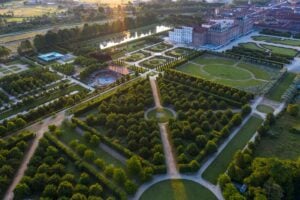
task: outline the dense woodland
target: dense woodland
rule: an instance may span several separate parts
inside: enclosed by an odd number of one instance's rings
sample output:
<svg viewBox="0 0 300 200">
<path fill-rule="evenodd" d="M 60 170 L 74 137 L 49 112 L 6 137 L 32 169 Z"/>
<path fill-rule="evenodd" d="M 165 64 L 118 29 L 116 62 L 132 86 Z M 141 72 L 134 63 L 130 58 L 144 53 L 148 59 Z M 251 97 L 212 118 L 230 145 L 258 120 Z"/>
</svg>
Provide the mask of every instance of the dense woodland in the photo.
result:
<svg viewBox="0 0 300 200">
<path fill-rule="evenodd" d="M 128 89 L 122 91 L 102 101 L 98 106 L 97 113 L 89 114 L 86 118 L 86 123 L 91 126 L 98 128 L 102 132 L 127 148 L 131 151 L 136 153 L 145 159 L 151 161 L 153 164 L 158 165 L 164 164 L 164 157 L 157 123 L 154 121 L 147 121 L 144 117 L 144 113 L 145 109 L 150 108 L 154 103 L 150 86 L 149 81 L 143 80 L 133 86 L 130 90 Z"/>
<path fill-rule="evenodd" d="M 178 164 L 189 164 L 192 169 L 181 169 L 184 170 L 197 170 L 192 165 L 197 166 L 195 163 L 201 162 L 204 157 L 216 151 L 218 143 L 223 139 L 227 137 L 232 129 L 241 123 L 242 117 L 248 114 L 252 109 L 248 106 L 242 106 L 243 104 L 238 105 L 234 102 L 223 99 L 218 96 L 201 92 L 201 90 L 194 88 L 188 80 L 183 84 L 179 84 L 169 79 L 171 75 L 169 74 L 163 77 L 161 77 L 158 82 L 161 93 L 162 102 L 165 106 L 173 108 L 177 113 L 177 120 L 171 120 L 169 126 L 173 143 L 176 150 Z M 236 108 L 241 109 L 240 113 L 234 113 L 229 109 Z"/>
<path fill-rule="evenodd" d="M 34 135 L 32 132 L 22 132 L 18 134 L 7 139 L 0 139 L 0 198 L 2 198 L 7 189 L 11 182 L 20 164 L 30 142 Z"/>
<path fill-rule="evenodd" d="M 49 70 L 41 68 L 35 68 L 16 74 L 11 74 L 13 75 L 6 76 L 0 79 L 0 84 L 3 89 L 10 94 L 13 95 L 23 94 L 23 93 L 43 87 L 48 84 L 53 82 L 54 81 L 58 80 L 59 76 L 54 73 L 49 71 Z"/>
<path fill-rule="evenodd" d="M 64 43 L 78 42 L 79 41 L 86 40 L 92 38 L 109 34 L 114 33 L 125 31 L 130 29 L 152 24 L 158 22 L 156 16 L 152 14 L 145 14 L 147 15 L 138 16 L 134 18 L 127 17 L 122 20 L 115 21 L 110 23 L 106 23 L 101 25 L 97 24 L 86 24 L 81 28 L 76 27 L 71 29 L 60 29 L 57 33 L 50 31 L 43 35 L 39 35 L 35 36 L 34 41 L 34 45 L 37 50 L 41 50 L 47 47 L 49 47 Z"/>
</svg>

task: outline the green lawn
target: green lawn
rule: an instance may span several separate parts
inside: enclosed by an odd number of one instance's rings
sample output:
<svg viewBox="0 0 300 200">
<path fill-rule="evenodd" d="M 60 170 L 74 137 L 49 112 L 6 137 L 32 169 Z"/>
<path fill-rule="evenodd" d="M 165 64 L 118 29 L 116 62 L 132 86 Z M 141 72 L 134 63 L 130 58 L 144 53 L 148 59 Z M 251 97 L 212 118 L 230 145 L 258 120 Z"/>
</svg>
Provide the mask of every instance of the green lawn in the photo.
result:
<svg viewBox="0 0 300 200">
<path fill-rule="evenodd" d="M 260 51 L 264 51 L 269 50 L 273 53 L 289 56 L 293 56 L 293 57 L 297 55 L 298 53 L 298 51 L 294 49 L 281 47 L 274 46 L 272 45 L 260 44 L 261 47 L 260 47 L 256 44 L 252 42 L 248 42 L 250 43 L 245 43 L 239 44 L 239 46 L 250 49 Z"/>
<path fill-rule="evenodd" d="M 269 36 L 253 36 L 252 38 L 257 41 L 263 41 L 271 43 L 287 45 L 292 46 L 300 46 L 300 40 L 287 39 L 283 39 L 275 37 Z"/>
<path fill-rule="evenodd" d="M 260 47 L 256 44 L 251 42 L 247 43 L 245 43 L 239 44 L 239 46 L 250 49 L 254 50 L 263 51 L 264 51 L 264 49 Z"/>
<path fill-rule="evenodd" d="M 205 55 L 197 58 L 186 64 L 177 67 L 177 71 L 178 70 L 191 75 L 196 76 L 212 81 L 240 89 L 243 89 L 255 93 L 261 91 L 267 83 L 269 81 L 274 77 L 275 77 L 279 70 L 270 69 L 270 68 L 237 61 L 232 59 L 228 59 L 214 56 L 209 56 Z"/>
<path fill-rule="evenodd" d="M 266 105 L 260 104 L 262 105 L 258 105 L 256 109 L 261 112 L 266 113 L 273 113 L 274 109 L 273 108 Z"/>
<path fill-rule="evenodd" d="M 274 125 L 272 125 L 270 131 L 269 130 L 270 135 L 261 138 L 260 144 L 256 148 L 255 155 L 259 157 L 277 157 L 281 159 L 298 159 L 300 155 L 300 134 L 294 134 L 289 132 L 289 128 L 295 127 L 297 128 L 300 124 L 300 115 L 297 117 L 293 117 L 286 113 L 278 119 Z"/>
<path fill-rule="evenodd" d="M 298 51 L 294 49 L 279 47 L 273 46 L 271 45 L 261 44 L 261 46 L 272 51 L 272 53 L 284 55 L 291 56 L 295 57 L 298 53 Z"/>
<path fill-rule="evenodd" d="M 83 136 L 82 136 L 75 130 L 64 124 L 61 126 L 62 132 L 62 136 L 59 137 L 60 140 L 66 144 L 75 139 L 79 140 L 80 142 L 80 143 L 84 144 L 95 152 L 97 157 L 103 159 L 106 163 L 111 164 L 115 165 L 113 166 L 124 168 L 125 166 L 117 159 L 111 156 L 110 154 L 103 150 L 99 147 L 94 147 L 84 140 Z"/>
<path fill-rule="evenodd" d="M 271 90 L 267 95 L 267 97 L 273 100 L 277 101 L 281 101 L 281 98 L 284 93 L 292 83 L 296 75 L 292 73 L 289 73 L 283 77 Z"/>
<path fill-rule="evenodd" d="M 217 183 L 217 180 L 220 174 L 224 173 L 228 167 L 228 166 L 232 160 L 235 153 L 239 150 L 243 149 L 254 134 L 256 131 L 258 127 L 263 121 L 262 119 L 255 117 L 252 116 L 249 120 L 241 129 L 237 134 L 228 144 L 215 160 L 206 170 L 203 174 L 203 177 L 207 180 L 215 184 Z"/>
<path fill-rule="evenodd" d="M 217 198 L 208 190 L 202 186 L 194 182 L 186 180 L 166 180 L 168 181 L 163 181 L 158 183 L 151 187 L 147 190 L 144 193 L 141 197 L 140 200 L 216 200 Z"/>
</svg>

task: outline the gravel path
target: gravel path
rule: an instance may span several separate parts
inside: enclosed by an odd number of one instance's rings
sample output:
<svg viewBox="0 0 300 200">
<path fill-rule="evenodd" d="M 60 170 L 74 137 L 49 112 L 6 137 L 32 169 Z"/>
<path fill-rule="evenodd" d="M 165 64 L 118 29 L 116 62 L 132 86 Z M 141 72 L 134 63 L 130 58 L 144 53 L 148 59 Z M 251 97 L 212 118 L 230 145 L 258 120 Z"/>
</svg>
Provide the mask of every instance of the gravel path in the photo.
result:
<svg viewBox="0 0 300 200">
<path fill-rule="evenodd" d="M 29 149 L 26 153 L 20 166 L 16 174 L 3 199 L 6 200 L 12 200 L 14 196 L 13 192 L 18 183 L 20 182 L 27 168 L 29 163 L 35 152 L 38 146 L 39 142 L 39 140 L 43 137 L 44 133 L 48 130 L 48 126 L 52 124 L 56 125 L 60 125 L 64 119 L 65 117 L 65 113 L 66 112 L 62 111 L 54 118 L 51 116 L 42 121 L 44 122 L 39 124 L 35 124 L 27 128 L 27 129 L 36 133 L 36 135 Z"/>
</svg>

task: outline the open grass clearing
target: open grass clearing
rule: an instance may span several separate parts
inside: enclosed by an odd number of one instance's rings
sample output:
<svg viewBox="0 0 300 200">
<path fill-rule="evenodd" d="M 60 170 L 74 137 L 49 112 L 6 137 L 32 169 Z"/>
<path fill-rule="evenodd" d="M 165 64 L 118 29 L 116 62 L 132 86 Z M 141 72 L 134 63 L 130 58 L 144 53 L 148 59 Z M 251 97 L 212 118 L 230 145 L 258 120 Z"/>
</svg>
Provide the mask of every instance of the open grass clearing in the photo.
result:
<svg viewBox="0 0 300 200">
<path fill-rule="evenodd" d="M 262 119 L 252 116 L 247 122 L 240 130 L 237 134 L 228 144 L 224 149 L 218 156 L 214 161 L 206 170 L 203 174 L 203 177 L 207 180 L 216 185 L 219 175 L 225 172 L 233 158 L 235 153 L 239 150 L 243 149 L 254 134 L 259 126 L 263 121 Z"/>
<path fill-rule="evenodd" d="M 294 79 L 296 75 L 292 73 L 287 73 L 283 78 L 279 80 L 277 84 L 271 89 L 267 95 L 267 97 L 273 100 L 277 101 L 281 101 L 281 97 L 293 82 Z"/>
<path fill-rule="evenodd" d="M 141 196 L 140 200 L 194 200 L 216 200 L 217 198 L 208 190 L 199 184 L 192 181 L 186 180 L 166 180 L 168 181 L 163 181 L 158 183 L 154 185 L 144 192 L 145 193 Z"/>
</svg>

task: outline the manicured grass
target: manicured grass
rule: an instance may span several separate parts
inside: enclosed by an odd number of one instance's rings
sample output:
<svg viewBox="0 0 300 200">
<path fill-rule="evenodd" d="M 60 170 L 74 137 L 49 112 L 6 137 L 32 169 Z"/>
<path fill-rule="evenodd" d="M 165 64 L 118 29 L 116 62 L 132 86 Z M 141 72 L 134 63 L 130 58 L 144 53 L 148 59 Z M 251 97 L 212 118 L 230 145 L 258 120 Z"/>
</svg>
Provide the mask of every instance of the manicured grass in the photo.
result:
<svg viewBox="0 0 300 200">
<path fill-rule="evenodd" d="M 212 81 L 222 84 L 241 89 L 255 93 L 261 91 L 266 85 L 268 81 L 272 80 L 273 77 L 275 77 L 278 70 L 271 69 L 267 67 L 261 66 L 256 65 L 244 62 L 231 59 L 208 55 L 204 55 L 197 58 L 186 64 L 177 67 L 177 71 L 178 70 L 191 75 L 196 76 Z"/>
<path fill-rule="evenodd" d="M 84 137 L 81 135 L 75 130 L 68 126 L 63 123 L 63 124 L 61 127 L 62 131 L 62 135 L 59 138 L 61 141 L 68 145 L 70 141 L 75 140 L 79 140 L 81 144 L 84 144 L 91 149 L 96 152 L 96 157 L 99 158 L 103 159 L 106 163 L 111 164 L 115 165 L 113 166 L 124 168 L 125 166 L 117 159 L 113 157 L 108 153 L 100 148 L 99 146 L 95 147 L 90 145 L 87 141 L 85 141 Z"/>
<path fill-rule="evenodd" d="M 168 109 L 163 108 L 161 109 L 157 109 L 151 110 L 148 114 L 147 112 L 148 116 L 147 114 L 148 119 L 153 119 L 157 120 L 162 123 L 164 122 L 168 122 L 171 118 L 175 118 L 176 117 L 172 115 L 174 114 Z"/>
<path fill-rule="evenodd" d="M 241 129 L 237 134 L 228 144 L 224 149 L 218 156 L 214 162 L 209 166 L 203 174 L 203 177 L 207 180 L 215 184 L 216 184 L 218 179 L 219 175 L 225 172 L 233 158 L 233 157 L 237 150 L 242 150 L 254 134 L 259 126 L 263 121 L 262 119 L 252 116 L 249 120 Z"/>
<path fill-rule="evenodd" d="M 284 93 L 292 83 L 296 75 L 292 73 L 289 73 L 283 77 L 272 89 L 268 94 L 267 97 L 271 99 L 276 101 L 280 101 L 282 96 Z"/>
<path fill-rule="evenodd" d="M 277 157 L 281 159 L 298 159 L 300 154 L 300 134 L 289 133 L 289 128 L 293 127 L 298 128 L 300 124 L 300 115 L 297 117 L 293 117 L 286 113 L 285 113 L 278 119 L 277 119 L 275 124 L 270 127 L 269 135 L 262 137 L 260 142 L 255 151 L 255 155 L 259 157 Z"/>
<path fill-rule="evenodd" d="M 163 181 L 158 183 L 151 187 L 146 191 L 144 193 L 141 197 L 140 200 L 216 200 L 217 198 L 208 190 L 202 186 L 194 182 L 186 180 L 166 180 L 168 181 Z"/>
<path fill-rule="evenodd" d="M 204 70 L 208 73 L 213 76 L 217 76 L 217 77 L 222 79 L 239 80 L 250 79 L 252 78 L 252 74 L 248 71 L 237 67 L 228 66 L 221 64 L 213 64 L 215 65 L 204 66 L 203 69 Z"/>
<path fill-rule="evenodd" d="M 298 51 L 294 49 L 285 48 L 281 47 L 272 46 L 272 45 L 261 44 L 261 46 L 272 51 L 272 53 L 284 55 L 288 56 L 292 56 L 295 57 L 298 53 Z"/>
<path fill-rule="evenodd" d="M 283 39 L 275 37 L 269 36 L 253 36 L 252 38 L 257 41 L 264 41 L 270 43 L 280 44 L 292 46 L 300 46 L 300 40 L 287 39 Z"/>
<path fill-rule="evenodd" d="M 271 107 L 266 105 L 260 104 L 262 105 L 258 105 L 256 109 L 261 112 L 266 113 L 273 113 L 274 109 Z"/>
<path fill-rule="evenodd" d="M 249 49 L 261 51 L 266 51 L 264 49 L 260 47 L 256 44 L 251 42 L 247 43 L 245 43 L 239 44 L 239 46 Z"/>
</svg>

